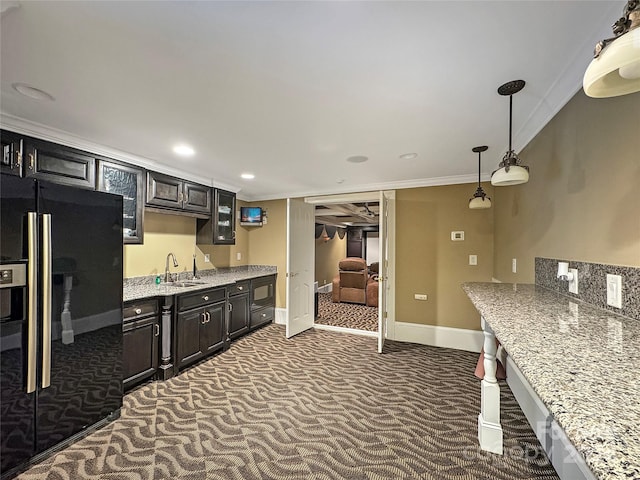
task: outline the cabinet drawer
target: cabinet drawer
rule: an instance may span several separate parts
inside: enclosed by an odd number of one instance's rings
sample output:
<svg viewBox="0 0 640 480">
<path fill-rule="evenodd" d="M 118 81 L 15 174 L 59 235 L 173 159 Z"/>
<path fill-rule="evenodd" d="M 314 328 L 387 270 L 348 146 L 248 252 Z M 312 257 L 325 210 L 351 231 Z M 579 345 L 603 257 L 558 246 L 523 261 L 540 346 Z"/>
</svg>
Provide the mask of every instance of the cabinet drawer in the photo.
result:
<svg viewBox="0 0 640 480">
<path fill-rule="evenodd" d="M 239 294 L 248 293 L 249 293 L 250 289 L 250 280 L 245 280 L 247 281 L 241 281 L 227 287 L 229 292 L 230 296 Z"/>
<path fill-rule="evenodd" d="M 216 289 L 212 289 L 202 290 L 188 294 L 183 294 L 178 297 L 178 311 L 183 311 L 224 300 L 226 299 L 226 293 L 224 288 L 220 288 Z"/>
<path fill-rule="evenodd" d="M 153 314 L 157 314 L 159 310 L 157 300 L 153 299 L 154 300 L 143 300 L 126 303 L 124 306 L 123 311 L 124 320 L 127 321 L 144 316 Z"/>
<path fill-rule="evenodd" d="M 274 320 L 275 312 L 275 307 L 267 307 L 262 309 L 252 311 L 251 316 L 250 329 L 266 323 L 270 323 Z"/>
</svg>

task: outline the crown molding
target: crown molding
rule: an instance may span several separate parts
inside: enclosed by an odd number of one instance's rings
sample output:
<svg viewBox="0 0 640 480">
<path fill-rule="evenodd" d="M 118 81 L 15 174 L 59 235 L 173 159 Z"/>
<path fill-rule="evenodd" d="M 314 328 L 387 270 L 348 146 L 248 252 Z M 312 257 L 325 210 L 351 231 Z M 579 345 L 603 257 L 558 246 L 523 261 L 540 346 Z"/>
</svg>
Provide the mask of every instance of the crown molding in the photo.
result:
<svg viewBox="0 0 640 480">
<path fill-rule="evenodd" d="M 343 185 L 339 188 L 320 190 L 294 192 L 286 196 L 289 198 L 314 197 L 319 196 L 358 193 L 385 190 L 393 190 L 435 186 L 442 186 L 458 184 L 477 183 L 478 178 L 476 174 L 460 175 L 415 179 L 409 180 L 355 185 L 347 186 Z M 281 195 L 274 195 L 252 196 L 242 196 L 241 200 L 253 202 L 281 199 L 286 198 Z M 490 180 L 491 174 L 481 174 L 481 180 L 485 182 Z"/>
<path fill-rule="evenodd" d="M 215 181 L 210 178 L 205 178 L 191 174 L 181 169 L 174 168 L 147 158 L 90 141 L 70 133 L 0 111 L 0 128 L 48 141 L 96 154 L 176 177 L 202 184 L 234 192 L 241 191 L 238 186 Z"/>
</svg>

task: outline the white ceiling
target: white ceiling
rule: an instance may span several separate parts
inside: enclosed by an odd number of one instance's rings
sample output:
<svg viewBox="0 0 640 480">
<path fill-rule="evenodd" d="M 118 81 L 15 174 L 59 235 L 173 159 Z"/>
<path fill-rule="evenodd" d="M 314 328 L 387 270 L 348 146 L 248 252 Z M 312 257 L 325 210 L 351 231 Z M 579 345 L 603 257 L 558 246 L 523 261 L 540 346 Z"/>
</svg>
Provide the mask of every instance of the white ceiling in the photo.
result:
<svg viewBox="0 0 640 480">
<path fill-rule="evenodd" d="M 252 200 L 470 181 L 476 177 L 477 158 L 470 148 L 486 143 L 490 149 L 483 156 L 483 172 L 492 172 L 507 148 L 508 98 L 497 95 L 496 88 L 509 80 L 524 79 L 528 85 L 514 97 L 514 145 L 519 151 L 579 89 L 595 43 L 611 34 L 610 26 L 620 15 L 625 1 L 313 2 L 125 2 L 3 2 L 1 30 L 1 109 L 3 126 L 77 145 L 94 146 L 118 157 L 209 184 L 239 190 L 239 197 Z M 10 85 L 20 81 L 49 92 L 55 102 L 38 101 L 19 95 Z M 187 160 L 174 156 L 172 145 L 185 141 L 194 147 L 197 155 Z M 354 164 L 344 161 L 351 155 L 367 155 L 367 163 Z M 257 177 L 249 182 L 239 178 L 242 172 L 253 172 Z M 418 152 L 414 160 L 400 160 L 399 154 Z M 5 9 L 11 3 L 19 3 L 18 8 Z"/>
</svg>

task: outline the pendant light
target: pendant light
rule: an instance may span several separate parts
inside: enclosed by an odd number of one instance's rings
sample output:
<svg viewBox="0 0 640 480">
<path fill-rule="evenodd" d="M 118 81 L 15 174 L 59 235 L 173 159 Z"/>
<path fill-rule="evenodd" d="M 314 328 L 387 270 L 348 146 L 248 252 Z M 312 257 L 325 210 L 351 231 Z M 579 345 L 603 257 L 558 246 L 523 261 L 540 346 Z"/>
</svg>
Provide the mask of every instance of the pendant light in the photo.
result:
<svg viewBox="0 0 640 480">
<path fill-rule="evenodd" d="M 477 146 L 472 149 L 473 153 L 478 153 L 478 186 L 476 191 L 473 197 L 469 201 L 469 209 L 486 209 L 491 207 L 491 199 L 487 196 L 482 188 L 481 183 L 481 152 L 487 151 L 488 147 L 486 146 Z"/>
<path fill-rule="evenodd" d="M 505 96 L 509 95 L 509 149 L 504 156 L 497 170 L 492 173 L 491 180 L 492 185 L 497 186 L 508 186 L 522 184 L 528 182 L 529 176 L 529 167 L 521 165 L 521 161 L 512 148 L 512 95 L 520 91 L 525 85 L 525 80 L 516 80 L 505 83 L 498 88 L 498 94 Z"/>
<path fill-rule="evenodd" d="M 623 10 L 623 16 L 612 26 L 614 37 L 603 40 L 597 44 L 594 53 L 594 58 L 586 70 L 583 80 L 583 87 L 586 95 L 597 98 L 612 97 L 628 94 L 640 91 L 640 0 L 629 0 Z"/>
</svg>

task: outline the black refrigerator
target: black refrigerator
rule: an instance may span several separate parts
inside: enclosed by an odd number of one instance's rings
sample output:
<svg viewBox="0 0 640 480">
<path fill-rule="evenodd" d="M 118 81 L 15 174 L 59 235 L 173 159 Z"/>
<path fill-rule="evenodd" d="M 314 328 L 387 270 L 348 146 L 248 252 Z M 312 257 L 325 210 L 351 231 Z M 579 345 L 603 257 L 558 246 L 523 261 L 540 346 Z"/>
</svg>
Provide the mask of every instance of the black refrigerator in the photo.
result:
<svg viewBox="0 0 640 480">
<path fill-rule="evenodd" d="M 10 478 L 30 463 L 47 455 L 51 448 L 103 424 L 119 415 L 122 402 L 122 281 L 123 275 L 122 196 L 0 174 L 0 471 L 2 479 Z"/>
</svg>

